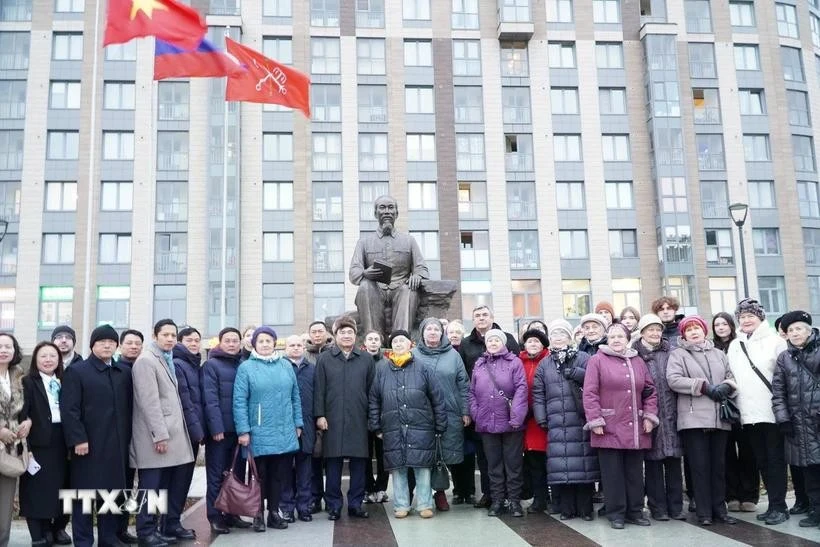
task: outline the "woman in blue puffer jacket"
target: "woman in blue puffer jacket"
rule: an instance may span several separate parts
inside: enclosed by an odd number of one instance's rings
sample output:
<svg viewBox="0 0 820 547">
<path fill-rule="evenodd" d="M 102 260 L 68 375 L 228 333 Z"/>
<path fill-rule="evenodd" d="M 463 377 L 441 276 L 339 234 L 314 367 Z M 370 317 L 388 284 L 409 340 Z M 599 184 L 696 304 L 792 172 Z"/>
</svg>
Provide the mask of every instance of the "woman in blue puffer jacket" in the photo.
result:
<svg viewBox="0 0 820 547">
<path fill-rule="evenodd" d="M 267 527 L 281 529 L 287 528 L 287 523 L 279 514 L 280 497 L 285 473 L 289 472 L 290 456 L 299 449 L 298 439 L 302 432 L 303 421 L 298 383 L 291 363 L 274 354 L 277 338 L 274 330 L 266 326 L 255 329 L 252 339 L 253 350 L 249 358 L 239 366 L 234 384 L 233 413 L 239 445 L 249 446 L 258 471 L 263 497 L 259 513 L 254 519 L 253 527 L 256 532 L 265 532 L 264 512 L 265 498 L 268 503 Z"/>
</svg>

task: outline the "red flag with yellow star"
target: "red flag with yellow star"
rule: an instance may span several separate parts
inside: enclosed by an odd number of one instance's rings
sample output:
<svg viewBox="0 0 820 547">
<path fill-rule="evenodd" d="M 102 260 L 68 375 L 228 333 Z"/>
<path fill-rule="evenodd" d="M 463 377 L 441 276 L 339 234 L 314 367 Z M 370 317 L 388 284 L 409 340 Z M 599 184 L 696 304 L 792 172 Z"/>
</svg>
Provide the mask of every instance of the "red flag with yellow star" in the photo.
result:
<svg viewBox="0 0 820 547">
<path fill-rule="evenodd" d="M 125 43 L 136 37 L 153 36 L 186 50 L 196 49 L 207 30 L 204 20 L 196 10 L 175 0 L 108 0 L 107 18 L 103 45 Z"/>
</svg>

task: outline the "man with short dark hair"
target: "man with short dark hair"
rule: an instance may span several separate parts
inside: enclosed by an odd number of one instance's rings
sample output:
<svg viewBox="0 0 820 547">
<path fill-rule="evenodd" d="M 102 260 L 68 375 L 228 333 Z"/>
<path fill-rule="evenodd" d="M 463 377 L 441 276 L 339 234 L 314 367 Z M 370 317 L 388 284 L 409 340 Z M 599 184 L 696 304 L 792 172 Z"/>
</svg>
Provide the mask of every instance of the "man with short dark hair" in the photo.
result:
<svg viewBox="0 0 820 547">
<path fill-rule="evenodd" d="M 76 338 L 76 333 L 69 325 L 59 325 L 52 331 L 51 340 L 58 348 L 63 358 L 64 368 L 68 368 L 71 365 L 83 360 L 82 356 L 75 352 Z"/>
</svg>

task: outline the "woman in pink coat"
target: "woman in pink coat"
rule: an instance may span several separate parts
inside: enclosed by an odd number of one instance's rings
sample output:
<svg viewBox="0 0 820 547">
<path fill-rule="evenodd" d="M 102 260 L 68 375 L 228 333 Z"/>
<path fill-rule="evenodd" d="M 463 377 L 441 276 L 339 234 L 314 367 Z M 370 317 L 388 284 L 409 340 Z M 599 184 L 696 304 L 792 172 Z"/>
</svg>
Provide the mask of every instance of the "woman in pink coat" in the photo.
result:
<svg viewBox="0 0 820 547">
<path fill-rule="evenodd" d="M 643 515 L 644 483 L 642 469 L 644 451 L 651 448 L 651 432 L 659 422 L 657 416 L 657 393 L 647 366 L 634 349 L 628 347 L 630 336 L 628 328 L 621 324 L 612 324 L 607 331 L 607 344 L 600 347 L 598 353 L 588 361 L 584 384 L 583 402 L 587 421 L 585 428 L 592 431 L 591 446 L 598 449 L 603 489 L 606 493 L 606 513 L 613 529 L 623 529 L 626 523 L 649 527 L 650 523 Z"/>
</svg>

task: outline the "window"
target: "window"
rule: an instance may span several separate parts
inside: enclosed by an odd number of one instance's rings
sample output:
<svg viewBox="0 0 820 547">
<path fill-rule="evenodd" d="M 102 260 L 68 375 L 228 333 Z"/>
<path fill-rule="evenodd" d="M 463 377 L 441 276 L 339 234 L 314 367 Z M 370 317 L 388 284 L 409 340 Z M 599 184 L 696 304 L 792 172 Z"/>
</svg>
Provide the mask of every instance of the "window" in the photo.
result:
<svg viewBox="0 0 820 547">
<path fill-rule="evenodd" d="M 489 269 L 490 265 L 489 260 L 489 233 L 486 231 L 462 231 L 460 234 L 461 250 L 461 268 L 465 270 L 470 269 Z"/>
<path fill-rule="evenodd" d="M 603 135 L 602 138 L 603 160 L 606 161 L 629 161 L 629 135 Z"/>
<path fill-rule="evenodd" d="M 793 159 L 795 171 L 815 172 L 816 168 L 813 140 L 812 137 L 797 135 L 792 135 Z"/>
<path fill-rule="evenodd" d="M 83 37 L 82 33 L 75 33 L 55 32 L 53 35 L 52 60 L 82 60 L 83 56 Z"/>
<path fill-rule="evenodd" d="M 589 280 L 562 280 L 562 297 L 564 317 L 568 319 L 576 319 L 591 312 L 591 289 Z"/>
<path fill-rule="evenodd" d="M 45 287 L 40 287 L 40 296 L 39 319 L 38 328 L 42 330 L 50 330 L 59 325 L 71 324 L 72 319 L 73 287 Z"/>
<path fill-rule="evenodd" d="M 735 64 L 736 70 L 760 70 L 759 54 L 757 45 L 747 44 L 734 44 L 734 50 Z"/>
<path fill-rule="evenodd" d="M 507 182 L 507 214 L 509 220 L 536 220 L 537 216 L 536 209 L 535 183 L 531 182 Z"/>
<path fill-rule="evenodd" d="M 484 134 L 456 134 L 456 141 L 457 165 L 457 170 L 462 171 L 482 171 L 485 169 L 484 150 Z"/>
<path fill-rule="evenodd" d="M 818 183 L 810 181 L 798 181 L 797 183 L 799 208 L 801 217 L 812 218 L 816 218 L 820 217 L 820 200 L 818 197 Z"/>
<path fill-rule="evenodd" d="M 4 130 L 0 132 L 0 170 L 18 170 L 23 168 L 23 162 L 24 135 L 22 130 L 18 131 L 10 131 Z"/>
<path fill-rule="evenodd" d="M 134 160 L 134 132 L 103 131 L 103 160 Z M 158 140 L 158 149 L 161 149 L 159 139 Z"/>
<path fill-rule="evenodd" d="M 778 34 L 783 37 L 794 38 L 798 38 L 798 31 L 796 7 L 793 5 L 776 3 L 775 6 Z"/>
<path fill-rule="evenodd" d="M 687 225 L 682 225 L 674 226 L 665 226 L 663 236 L 665 241 L 664 254 L 666 262 L 673 263 L 680 263 L 691 262 L 691 228 Z"/>
<path fill-rule="evenodd" d="M 748 181 L 749 206 L 754 209 L 771 209 L 775 208 L 775 190 L 773 181 Z"/>
<path fill-rule="evenodd" d="M 682 165 L 684 156 L 683 151 L 683 143 L 682 132 L 680 128 L 672 127 L 657 127 L 655 133 L 655 154 L 659 165 Z"/>
<path fill-rule="evenodd" d="M 732 239 L 731 229 L 707 229 L 705 233 L 706 237 L 706 261 L 707 265 L 717 266 L 732 265 L 734 262 L 733 258 Z"/>
<path fill-rule="evenodd" d="M 479 29 L 479 19 L 478 4 L 479 0 L 452 0 L 452 6 L 451 25 L 452 29 L 465 30 Z"/>
<path fill-rule="evenodd" d="M 84 0 L 56 0 L 55 5 L 55 12 L 60 13 L 83 13 L 84 9 Z"/>
<path fill-rule="evenodd" d="M 263 133 L 263 161 L 293 161 L 293 135 L 290 133 Z"/>
<path fill-rule="evenodd" d="M 26 112 L 26 96 L 27 80 L 0 80 L 0 119 L 24 119 Z"/>
<path fill-rule="evenodd" d="M 99 240 L 99 264 L 126 264 L 131 262 L 131 234 L 109 234 L 101 233 Z"/>
<path fill-rule="evenodd" d="M 483 103 L 482 88 L 479 86 L 454 86 L 454 92 L 455 114 L 455 123 L 483 123 Z"/>
<path fill-rule="evenodd" d="M 263 210 L 293 210 L 293 182 L 263 182 Z"/>
<path fill-rule="evenodd" d="M 499 22 L 531 22 L 529 6 L 529 0 L 503 0 L 499 2 Z"/>
<path fill-rule="evenodd" d="M 431 20 L 430 4 L 430 0 L 403 0 L 403 20 Z"/>
<path fill-rule="evenodd" d="M 270 17 L 292 17 L 292 11 L 291 0 L 263 0 L 263 16 Z"/>
<path fill-rule="evenodd" d="M 405 112 L 408 114 L 433 114 L 435 111 L 433 93 L 433 87 L 405 87 Z"/>
<path fill-rule="evenodd" d="M 314 272 L 342 272 L 344 268 L 343 243 L 343 232 L 313 232 L 313 268 Z"/>
<path fill-rule="evenodd" d="M 726 181 L 701 181 L 701 200 L 704 218 L 726 218 L 728 214 L 728 198 Z"/>
<path fill-rule="evenodd" d="M 573 23 L 573 4 L 572 0 L 546 0 L 547 16 L 547 21 L 555 23 Z"/>
<path fill-rule="evenodd" d="M 416 241 L 419 246 L 422 256 L 424 256 L 426 260 L 440 260 L 439 241 L 438 232 L 432 231 L 417 232 L 411 231 L 410 234 Z"/>
<path fill-rule="evenodd" d="M 344 312 L 344 283 L 315 283 L 313 288 L 314 306 L 314 317 L 325 317 L 338 315 Z M 357 0 L 357 3 L 361 1 Z"/>
<path fill-rule="evenodd" d="M 136 61 L 136 46 L 137 40 L 132 40 L 124 44 L 113 44 L 105 47 L 105 59 L 109 61 Z"/>
<path fill-rule="evenodd" d="M 593 23 L 608 23 L 613 24 L 620 23 L 620 0 L 593 0 Z"/>
<path fill-rule="evenodd" d="M 794 48 L 781 46 L 781 53 L 783 68 L 783 76 L 785 81 L 805 82 L 805 78 L 803 68 L 801 50 L 797 48 Z"/>
<path fill-rule="evenodd" d="M 154 285 L 154 296 L 153 315 L 154 321 L 158 321 L 163 318 L 171 318 L 178 324 L 184 324 L 186 316 L 186 285 Z"/>
<path fill-rule="evenodd" d="M 343 216 L 342 213 L 342 182 L 313 182 L 313 221 L 341 221 Z"/>
<path fill-rule="evenodd" d="M 0 70 L 27 70 L 29 66 L 30 32 L 12 32 L 4 31 L 0 33 Z"/>
<path fill-rule="evenodd" d="M 626 94 L 624 88 L 599 88 L 599 106 L 601 115 L 626 115 Z"/>
<path fill-rule="evenodd" d="M 690 43 L 688 47 L 689 51 L 689 56 L 690 76 L 693 78 L 717 78 L 714 51 L 714 47 L 712 43 Z"/>
<path fill-rule="evenodd" d="M 327 37 L 311 37 L 311 72 L 314 74 L 340 74 L 340 42 L 339 38 Z"/>
<path fill-rule="evenodd" d="M 77 182 L 46 182 L 45 189 L 45 211 L 75 211 L 77 204 Z"/>
<path fill-rule="evenodd" d="M 814 14 L 810 13 L 810 28 L 811 32 L 812 42 L 815 47 L 820 48 L 820 18 Z"/>
<path fill-rule="evenodd" d="M 551 90 L 551 108 L 552 114 L 565 115 L 575 115 L 579 114 L 578 88 L 559 88 L 553 87 Z"/>
<path fill-rule="evenodd" d="M 20 220 L 19 219 L 21 192 L 21 186 L 20 181 L 8 181 L 4 182 L 0 182 L 0 215 L 6 220 L 11 222 Z M 0 137 L 0 143 L 3 141 Z M 0 133 L 1 138 L 3 133 Z M 1 161 L 3 156 L 0 156 Z"/>
<path fill-rule="evenodd" d="M 180 171 L 189 169 L 188 145 L 189 135 L 187 131 L 180 131 L 176 132 L 168 131 L 157 131 L 157 171 Z"/>
<path fill-rule="evenodd" d="M 341 122 L 341 85 L 335 85 L 313 84 L 311 87 L 311 97 L 312 117 L 314 121 L 321 122 Z"/>
<path fill-rule="evenodd" d="M 453 76 L 481 76 L 481 61 L 480 42 L 477 40 L 453 40 Z"/>
<path fill-rule="evenodd" d="M 717 89 L 693 88 L 693 102 L 694 124 L 719 124 L 721 120 L 719 97 L 719 93 Z"/>
<path fill-rule="evenodd" d="M 550 42 L 548 45 L 548 50 L 549 68 L 575 68 L 575 45 L 571 42 Z"/>
<path fill-rule="evenodd" d="M 358 74 L 363 75 L 385 75 L 385 43 L 384 39 L 372 38 L 359 38 L 357 41 L 357 60 Z"/>
<path fill-rule="evenodd" d="M 313 171 L 341 171 L 342 167 L 341 140 L 341 134 L 337 133 L 313 133 L 312 167 Z"/>
<path fill-rule="evenodd" d="M 461 281 L 462 307 L 462 317 L 467 317 L 471 316 L 472 310 L 478 306 L 487 306 L 492 307 L 492 283 L 488 280 L 482 280 L 478 281 Z"/>
<path fill-rule="evenodd" d="M 775 228 L 752 228 L 752 236 L 754 248 L 754 253 L 759 256 L 777 256 L 781 254 L 779 236 L 779 230 Z"/>
<path fill-rule="evenodd" d="M 736 291 L 736 280 L 732 277 L 709 277 L 709 286 L 711 310 L 714 315 L 722 310 L 731 314 L 735 308 L 738 297 Z"/>
<path fill-rule="evenodd" d="M 432 44 L 430 41 L 418 40 L 406 40 L 404 43 L 404 50 L 405 66 L 432 66 Z"/>
<path fill-rule="evenodd" d="M 680 103 L 679 98 L 678 83 L 676 82 L 656 82 L 651 86 L 654 114 L 658 117 L 680 117 Z"/>
<path fill-rule="evenodd" d="M 387 122 L 387 86 L 358 85 L 358 118 L 360 123 L 383 123 Z"/>
<path fill-rule="evenodd" d="M 662 211 L 667 213 L 684 212 L 688 211 L 688 206 L 686 196 L 686 184 L 683 177 L 660 177 Z"/>
<path fill-rule="evenodd" d="M 811 127 L 810 112 L 808 102 L 808 96 L 806 92 L 793 90 L 786 90 L 787 97 L 789 121 L 790 125 L 802 127 Z"/>
<path fill-rule="evenodd" d="M 156 218 L 157 222 L 188 221 L 188 183 L 185 181 L 157 181 L 157 194 Z M 122 188 L 120 188 L 119 199 L 122 199 Z M 128 206 L 130 207 L 130 196 Z"/>
<path fill-rule="evenodd" d="M 511 284 L 513 303 L 513 316 L 517 318 L 532 317 L 541 317 L 543 312 L 542 305 L 541 288 L 541 284 L 540 280 L 512 280 Z"/>
<path fill-rule="evenodd" d="M 292 42 L 291 38 L 287 37 L 267 37 L 263 37 L 263 54 L 268 57 L 274 59 L 283 64 L 290 65 L 293 63 Z"/>
<path fill-rule="evenodd" d="M 458 186 L 458 205 L 459 219 L 466 220 L 487 218 L 487 203 L 486 184 L 482 182 L 460 182 Z"/>
<path fill-rule="evenodd" d="M 263 235 L 263 260 L 266 262 L 293 262 L 293 233 L 287 232 L 265 232 Z"/>
<path fill-rule="evenodd" d="M 534 160 L 533 149 L 532 135 L 526 134 L 513 135 L 508 133 L 505 137 L 505 166 L 507 171 L 533 171 L 533 164 Z"/>
<path fill-rule="evenodd" d="M 582 161 L 581 154 L 581 135 L 554 135 L 554 158 L 556 162 L 563 161 L 571 161 L 575 162 Z"/>
<path fill-rule="evenodd" d="M 262 285 L 262 309 L 263 323 L 267 325 L 292 325 L 294 322 L 294 286 L 292 283 L 286 284 L 278 284 L 266 283 Z"/>
<path fill-rule="evenodd" d="M 42 247 L 43 251 L 42 260 L 43 264 L 74 264 L 74 255 L 75 235 L 66 233 L 51 233 L 49 234 L 43 234 Z"/>
<path fill-rule="evenodd" d="M 340 0 L 311 0 L 311 10 L 310 14 L 311 20 L 311 26 L 320 27 L 339 27 L 340 9 Z"/>
<path fill-rule="evenodd" d="M 540 261 L 539 257 L 538 230 L 510 230 L 509 236 L 510 268 L 514 270 L 519 269 L 538 269 Z"/>
<path fill-rule="evenodd" d="M 641 309 L 641 280 L 637 278 L 612 279 L 613 297 L 613 304 L 616 309 L 622 309 L 627 306 L 631 306 L 639 310 Z"/>
<path fill-rule="evenodd" d="M 814 228 L 803 228 L 803 243 L 805 251 L 805 258 L 807 265 L 811 265 L 813 266 L 820 265 L 820 229 Z"/>
<path fill-rule="evenodd" d="M 559 230 L 559 237 L 560 259 L 584 259 L 588 258 L 587 238 L 587 230 Z"/>
<path fill-rule="evenodd" d="M 606 204 L 608 209 L 633 209 L 633 190 L 631 181 L 620 181 L 614 182 L 607 181 L 605 184 Z"/>
<path fill-rule="evenodd" d="M 760 303 L 766 311 L 774 316 L 785 313 L 788 309 L 786 298 L 785 282 L 783 277 L 765 276 L 758 276 L 758 287 L 760 298 Z"/>
<path fill-rule="evenodd" d="M 808 281 L 810 300 L 810 310 L 812 314 L 820 313 L 820 276 L 808 276 Z"/>
<path fill-rule="evenodd" d="M 388 137 L 386 134 L 368 133 L 359 133 L 359 171 L 388 171 Z"/>
<path fill-rule="evenodd" d="M 437 186 L 435 182 L 408 182 L 408 208 L 411 210 L 437 210 Z"/>
<path fill-rule="evenodd" d="M 618 69 L 623 68 L 623 51 L 621 43 L 596 43 L 596 60 L 598 68 Z"/>
<path fill-rule="evenodd" d="M 710 4 L 709 0 L 685 0 L 684 3 L 686 22 L 686 28 L 688 33 L 711 33 L 712 29 L 710 8 Z"/>
<path fill-rule="evenodd" d="M 374 204 L 377 198 L 389 194 L 389 186 L 387 182 L 359 182 L 359 209 L 360 213 L 359 218 L 364 221 L 374 221 Z"/>
<path fill-rule="evenodd" d="M 0 243 L 0 275 L 16 275 L 17 271 L 18 239 L 18 234 L 7 234 Z M 0 289 L 0 294 L 2 293 L 2 289 Z M 0 319 L 2 319 L 1 314 Z"/>
<path fill-rule="evenodd" d="M 700 170 L 708 171 L 709 170 L 725 170 L 725 164 L 722 135 L 718 134 L 698 134 L 696 137 L 696 143 L 698 154 L 698 165 Z"/>
<path fill-rule="evenodd" d="M 583 210 L 585 207 L 584 192 L 584 186 L 583 182 L 556 182 L 556 198 L 558 210 Z"/>
<path fill-rule="evenodd" d="M 503 123 L 510 124 L 529 124 L 531 121 L 530 106 L 530 96 L 529 87 L 502 87 L 502 101 Z"/>
<path fill-rule="evenodd" d="M 187 121 L 189 118 L 189 82 L 159 82 L 158 87 L 158 119 L 165 121 Z"/>
<path fill-rule="evenodd" d="M 501 42 L 501 75 L 504 77 L 526 77 L 529 75 L 528 64 L 528 51 L 526 42 Z"/>
<path fill-rule="evenodd" d="M 739 89 L 739 99 L 740 111 L 742 115 L 766 115 L 766 106 L 764 96 L 764 90 L 760 89 Z"/>
<path fill-rule="evenodd" d="M 609 236 L 610 258 L 636 258 L 638 254 L 636 236 L 636 230 L 609 230 Z"/>
<path fill-rule="evenodd" d="M 104 97 L 103 108 L 114 110 L 133 110 L 135 107 L 135 84 L 132 82 L 104 82 Z M 76 84 L 79 88 L 79 83 Z M 79 89 L 76 91 L 79 93 Z"/>
<path fill-rule="evenodd" d="M 52 81 L 50 84 L 50 99 L 49 108 L 54 109 L 79 109 L 81 100 L 81 86 L 80 82 Z"/>
<path fill-rule="evenodd" d="M 165 233 L 156 233 L 155 240 L 155 251 L 156 255 L 155 266 L 155 273 L 160 274 L 183 274 L 187 272 L 187 233 L 181 232 L 169 232 Z"/>
<path fill-rule="evenodd" d="M 750 162 L 771 161 L 768 135 L 753 135 L 745 134 L 743 137 L 745 161 Z"/>
<path fill-rule="evenodd" d="M 47 145 L 47 159 L 58 160 L 74 160 L 78 159 L 79 149 L 79 131 L 49 131 L 47 135 L 48 142 Z M 2 138 L 0 138 L 0 143 L 2 143 Z"/>
<path fill-rule="evenodd" d="M 384 28 L 385 22 L 385 4 L 384 0 L 355 0 L 356 16 L 356 28 Z"/>
<path fill-rule="evenodd" d="M 729 1 L 730 15 L 730 21 L 732 26 L 741 27 L 755 27 L 756 25 L 754 6 L 754 1 Z"/>
<path fill-rule="evenodd" d="M 97 325 L 108 324 L 115 328 L 127 328 L 129 324 L 130 286 L 98 286 L 97 299 Z"/>
</svg>

